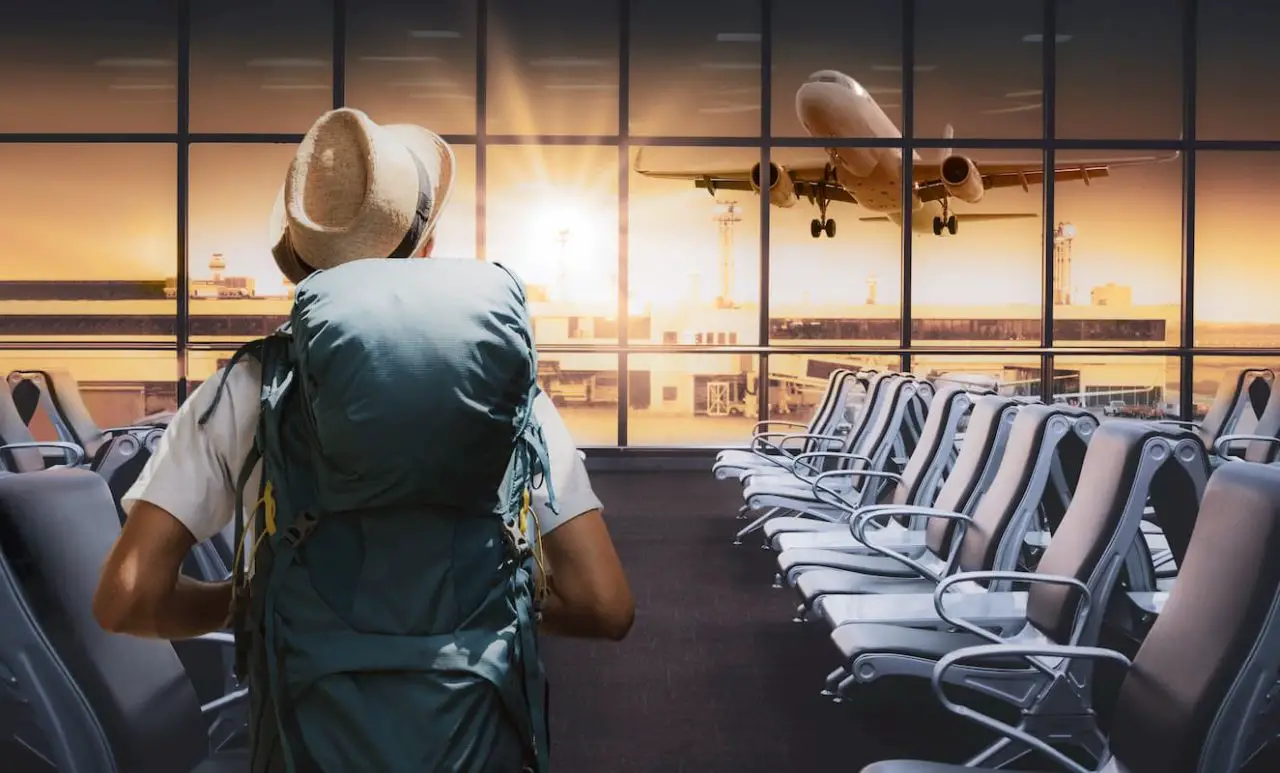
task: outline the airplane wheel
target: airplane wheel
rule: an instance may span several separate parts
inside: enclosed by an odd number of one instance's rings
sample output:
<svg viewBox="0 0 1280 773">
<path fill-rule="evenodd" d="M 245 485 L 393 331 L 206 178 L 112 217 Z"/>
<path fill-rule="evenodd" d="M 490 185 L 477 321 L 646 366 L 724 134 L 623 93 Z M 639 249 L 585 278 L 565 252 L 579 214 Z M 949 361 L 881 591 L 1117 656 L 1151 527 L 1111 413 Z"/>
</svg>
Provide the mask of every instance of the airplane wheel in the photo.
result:
<svg viewBox="0 0 1280 773">
<path fill-rule="evenodd" d="M 825 228 L 825 232 L 828 238 L 833 238 L 836 233 L 836 223 L 833 219 L 829 219 L 826 223 Z"/>
<path fill-rule="evenodd" d="M 816 239 L 820 236 L 823 231 L 823 224 L 816 218 L 811 221 L 811 236 Z"/>
<path fill-rule="evenodd" d="M 941 235 L 943 228 L 943 221 L 940 217 L 935 216 L 933 220 L 933 231 L 935 235 Z"/>
<path fill-rule="evenodd" d="M 946 225 L 948 232 L 952 235 L 956 235 L 958 228 L 958 222 L 955 215 L 951 215 L 948 219 Z"/>
</svg>

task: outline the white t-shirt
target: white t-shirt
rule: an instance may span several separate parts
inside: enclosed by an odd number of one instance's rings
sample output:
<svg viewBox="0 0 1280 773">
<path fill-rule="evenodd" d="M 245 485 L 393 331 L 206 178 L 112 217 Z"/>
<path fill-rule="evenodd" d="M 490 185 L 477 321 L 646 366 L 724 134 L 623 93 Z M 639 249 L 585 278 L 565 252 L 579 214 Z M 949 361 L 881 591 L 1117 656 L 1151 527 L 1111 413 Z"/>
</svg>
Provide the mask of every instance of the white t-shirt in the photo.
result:
<svg viewBox="0 0 1280 773">
<path fill-rule="evenodd" d="M 195 390 L 177 411 L 148 463 L 121 501 L 126 510 L 136 501 L 146 501 L 171 513 L 200 543 L 230 526 L 235 515 L 235 487 L 241 468 L 251 449 L 260 411 L 261 369 L 257 362 L 247 357 L 236 364 L 228 376 L 221 399 L 203 427 L 197 421 L 213 399 L 223 375 L 221 370 Z M 532 503 L 543 536 L 576 516 L 602 507 L 591 486 L 585 466 L 563 420 L 550 399 L 540 393 L 533 407 L 544 431 L 559 515 L 548 510 L 546 482 L 533 492 Z M 261 464 L 251 474 L 244 491 L 246 514 L 252 510 L 259 488 Z"/>
</svg>

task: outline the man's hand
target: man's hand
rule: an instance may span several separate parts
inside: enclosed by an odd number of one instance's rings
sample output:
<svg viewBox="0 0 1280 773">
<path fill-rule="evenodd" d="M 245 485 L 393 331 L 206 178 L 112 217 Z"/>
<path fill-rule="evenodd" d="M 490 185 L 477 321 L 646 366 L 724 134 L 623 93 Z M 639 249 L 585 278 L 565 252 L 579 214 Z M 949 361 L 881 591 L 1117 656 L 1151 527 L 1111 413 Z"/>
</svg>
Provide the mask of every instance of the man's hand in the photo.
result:
<svg viewBox="0 0 1280 773">
<path fill-rule="evenodd" d="M 230 617 L 231 581 L 212 583 L 198 582 L 180 574 L 181 565 L 195 541 L 188 529 L 169 512 L 141 500 L 133 506 L 121 534 L 105 562 L 93 606 L 94 615 L 101 626 L 112 632 L 152 638 L 173 639 L 190 638 L 225 627 Z"/>
</svg>

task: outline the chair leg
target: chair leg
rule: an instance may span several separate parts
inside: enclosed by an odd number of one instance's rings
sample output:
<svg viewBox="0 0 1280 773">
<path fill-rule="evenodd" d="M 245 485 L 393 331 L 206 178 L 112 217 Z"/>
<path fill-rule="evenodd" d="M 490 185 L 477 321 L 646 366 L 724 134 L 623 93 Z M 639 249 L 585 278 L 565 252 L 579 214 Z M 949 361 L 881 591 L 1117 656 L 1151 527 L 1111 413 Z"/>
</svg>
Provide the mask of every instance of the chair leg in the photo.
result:
<svg viewBox="0 0 1280 773">
<path fill-rule="evenodd" d="M 843 667 L 839 667 L 830 673 L 826 678 L 824 682 L 824 686 L 820 694 L 825 697 L 835 697 L 838 686 L 848 675 L 847 670 Z"/>
<path fill-rule="evenodd" d="M 775 516 L 779 508 L 774 507 L 770 509 L 735 534 L 734 545 L 742 545 L 742 538 L 763 527 L 766 522 Z"/>
</svg>

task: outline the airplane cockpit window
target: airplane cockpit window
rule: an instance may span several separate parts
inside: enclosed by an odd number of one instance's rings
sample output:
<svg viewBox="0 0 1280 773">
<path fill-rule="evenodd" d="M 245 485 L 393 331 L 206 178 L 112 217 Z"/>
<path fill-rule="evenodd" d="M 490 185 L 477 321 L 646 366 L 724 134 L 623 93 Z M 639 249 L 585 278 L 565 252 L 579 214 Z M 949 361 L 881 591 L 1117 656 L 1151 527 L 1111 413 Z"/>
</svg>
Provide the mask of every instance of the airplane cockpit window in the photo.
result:
<svg viewBox="0 0 1280 773">
<path fill-rule="evenodd" d="M 850 87 L 850 80 L 842 74 L 830 71 L 818 72 L 811 76 L 811 80 L 817 82 L 833 83 L 845 86 Z"/>
</svg>

